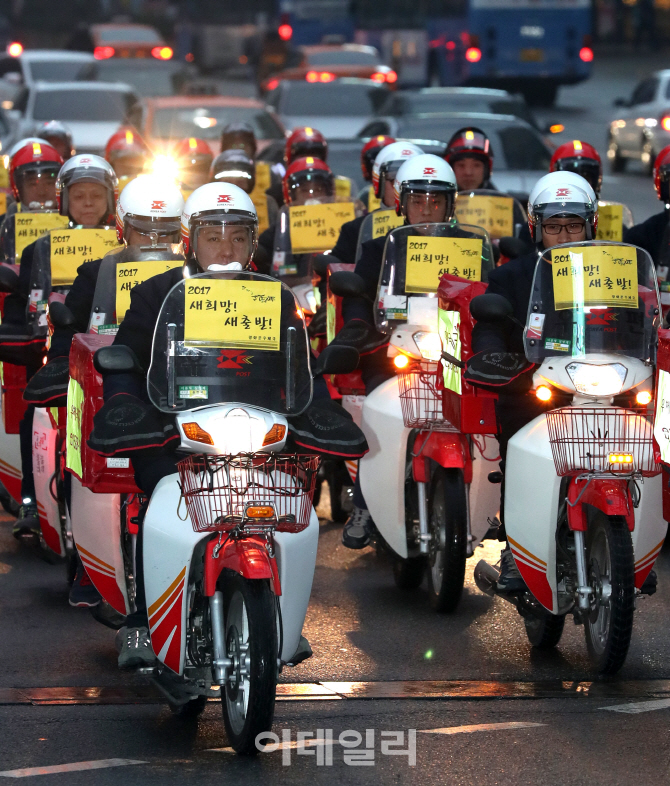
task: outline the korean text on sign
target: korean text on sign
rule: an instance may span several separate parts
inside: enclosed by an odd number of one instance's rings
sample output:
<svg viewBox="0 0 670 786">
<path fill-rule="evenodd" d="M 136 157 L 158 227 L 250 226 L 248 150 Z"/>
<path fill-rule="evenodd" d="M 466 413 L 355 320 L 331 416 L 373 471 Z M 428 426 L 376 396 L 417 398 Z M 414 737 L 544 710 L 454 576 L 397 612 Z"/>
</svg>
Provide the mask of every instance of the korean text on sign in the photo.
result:
<svg viewBox="0 0 670 786">
<path fill-rule="evenodd" d="M 44 234 L 50 230 L 67 226 L 69 220 L 67 216 L 62 216 L 56 213 L 16 213 L 14 218 L 15 224 L 15 252 L 17 261 L 19 260 L 24 249 Z"/>
<path fill-rule="evenodd" d="M 83 263 L 102 258 L 110 251 L 118 247 L 118 239 L 115 229 L 71 229 L 64 231 L 55 231 L 51 233 L 51 277 L 53 286 L 72 284 L 76 276 L 77 268 Z"/>
<path fill-rule="evenodd" d="M 403 225 L 404 221 L 404 217 L 396 214 L 394 210 L 380 210 L 372 213 L 372 238 L 385 237 L 391 230 Z"/>
<path fill-rule="evenodd" d="M 355 218 L 354 204 L 350 202 L 342 202 L 301 206 L 290 206 L 289 211 L 291 249 L 294 254 L 307 253 L 319 253 L 332 249 L 337 241 L 342 225 Z"/>
<path fill-rule="evenodd" d="M 479 226 L 487 230 L 493 239 L 514 235 L 514 200 L 509 197 L 500 197 L 475 194 L 471 196 L 458 194 L 456 202 L 456 217 L 459 223 Z"/>
<path fill-rule="evenodd" d="M 458 360 L 461 361 L 460 316 L 460 311 L 450 311 L 438 309 L 438 330 L 443 350 Z M 461 371 L 459 367 L 443 358 L 441 362 L 443 367 L 443 375 L 444 387 L 460 395 L 462 391 L 461 378 Z"/>
<path fill-rule="evenodd" d="M 596 239 L 617 242 L 621 242 L 623 238 L 623 205 L 619 204 L 600 204 L 598 210 L 598 223 Z"/>
<path fill-rule="evenodd" d="M 564 310 L 589 306 L 614 307 L 638 309 L 638 278 L 636 249 L 631 247 L 598 245 L 600 246 L 560 247 L 552 250 L 552 270 L 555 310 Z"/>
<path fill-rule="evenodd" d="M 473 281 L 481 281 L 481 259 L 483 244 L 482 238 L 451 238 L 416 236 L 407 238 L 407 253 L 405 291 L 409 293 L 436 292 L 441 278 L 444 274 L 449 274 Z"/>
<path fill-rule="evenodd" d="M 148 260 L 140 262 L 124 262 L 116 264 L 116 323 L 121 324 L 130 305 L 130 299 L 131 291 L 139 284 L 168 270 L 183 265 L 183 260 Z"/>
<path fill-rule="evenodd" d="M 279 282 L 207 279 L 200 281 L 185 282 L 185 317 L 184 338 L 186 343 L 203 343 L 215 347 L 245 349 L 280 350 L 281 286 Z"/>
</svg>

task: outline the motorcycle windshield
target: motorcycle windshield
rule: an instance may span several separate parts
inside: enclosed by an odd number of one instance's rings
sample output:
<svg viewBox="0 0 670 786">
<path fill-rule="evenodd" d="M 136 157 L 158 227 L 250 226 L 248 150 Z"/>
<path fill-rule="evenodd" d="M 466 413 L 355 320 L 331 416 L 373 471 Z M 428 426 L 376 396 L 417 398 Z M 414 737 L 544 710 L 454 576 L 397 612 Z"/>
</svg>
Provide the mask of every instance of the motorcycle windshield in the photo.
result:
<svg viewBox="0 0 670 786">
<path fill-rule="evenodd" d="M 308 407 L 312 394 L 309 348 L 305 325 L 293 293 L 287 286 L 271 277 L 246 271 L 230 273 L 206 273 L 182 280 L 172 288 L 161 307 L 154 334 L 151 363 L 148 375 L 148 393 L 153 404 L 163 412 L 182 411 L 219 403 L 234 403 L 260 407 L 286 415 L 298 414 Z"/>
<path fill-rule="evenodd" d="M 362 204 L 351 199 L 334 196 L 308 200 L 308 205 L 285 205 L 280 209 L 274 238 L 272 270 L 274 275 L 282 277 L 291 276 L 306 277 L 310 275 L 309 263 L 311 254 L 325 253 L 332 250 L 338 239 L 342 225 L 363 214 L 364 209 Z"/>
<path fill-rule="evenodd" d="M 578 357 L 593 353 L 615 354 L 650 361 L 655 357 L 656 334 L 660 323 L 660 303 L 654 263 L 647 252 L 634 246 L 595 241 L 561 245 L 547 250 L 540 256 L 536 265 L 524 335 L 525 353 L 530 362 L 541 363 L 546 357 Z"/>
<path fill-rule="evenodd" d="M 362 247 L 365 242 L 381 237 L 386 237 L 390 231 L 403 225 L 405 221 L 404 216 L 398 216 L 394 208 L 381 207 L 365 216 L 360 228 L 358 238 L 355 259 L 357 264 L 362 255 Z"/>
<path fill-rule="evenodd" d="M 442 275 L 448 274 L 472 281 L 487 281 L 489 272 L 494 266 L 492 249 L 488 233 L 482 227 L 454 223 L 448 224 L 422 224 L 403 226 L 391 231 L 386 239 L 375 307 L 375 322 L 379 331 L 386 332 L 408 321 L 409 300 L 415 301 L 421 298 L 435 298 Z"/>
<path fill-rule="evenodd" d="M 507 237 L 518 236 L 523 226 L 527 224 L 527 215 L 520 202 L 510 195 L 485 188 L 466 191 L 457 192 L 455 215 L 459 223 L 474 225 L 486 229 L 492 239 Z"/>
</svg>

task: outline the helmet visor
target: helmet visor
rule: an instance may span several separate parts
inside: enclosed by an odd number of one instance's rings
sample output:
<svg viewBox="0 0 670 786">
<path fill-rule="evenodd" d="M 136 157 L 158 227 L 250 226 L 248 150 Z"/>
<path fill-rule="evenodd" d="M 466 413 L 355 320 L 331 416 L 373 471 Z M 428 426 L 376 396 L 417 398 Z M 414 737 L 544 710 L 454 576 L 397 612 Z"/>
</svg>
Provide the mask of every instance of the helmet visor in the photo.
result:
<svg viewBox="0 0 670 786">
<path fill-rule="evenodd" d="M 402 184 L 401 201 L 402 213 L 413 223 L 426 223 L 437 222 L 441 223 L 451 219 L 455 208 L 456 190 L 452 184 L 441 182 L 428 183 L 421 181 L 412 181 Z"/>
<path fill-rule="evenodd" d="M 19 167 L 14 174 L 15 181 L 20 197 L 21 203 L 33 209 L 46 208 L 54 208 L 56 204 L 56 183 L 60 166 L 55 162 L 35 162 Z"/>
<path fill-rule="evenodd" d="M 257 220 L 249 214 L 231 213 L 212 213 L 191 219 L 191 235 L 192 251 L 200 268 L 214 272 L 247 268 L 255 249 L 257 238 Z"/>
<path fill-rule="evenodd" d="M 332 173 L 321 171 L 307 172 L 294 173 L 288 180 L 288 186 L 290 203 L 299 205 L 304 204 L 307 199 L 318 199 L 333 196 L 334 192 L 334 179 Z"/>
<path fill-rule="evenodd" d="M 171 242 L 179 242 L 180 229 L 181 225 L 180 221 L 180 217 L 161 217 L 139 216 L 130 214 L 126 214 L 124 221 L 126 228 L 131 228 L 140 233 L 148 238 L 154 237 L 167 240 Z"/>
<path fill-rule="evenodd" d="M 307 140 L 294 143 L 291 148 L 292 160 L 303 157 L 313 156 L 325 161 L 326 157 L 326 145 L 322 142 L 314 140 Z"/>
<path fill-rule="evenodd" d="M 563 171 L 572 172 L 584 178 L 596 192 L 600 190 L 601 168 L 599 163 L 594 159 L 576 158 L 567 158 L 559 160 L 556 164 L 556 171 Z"/>
</svg>

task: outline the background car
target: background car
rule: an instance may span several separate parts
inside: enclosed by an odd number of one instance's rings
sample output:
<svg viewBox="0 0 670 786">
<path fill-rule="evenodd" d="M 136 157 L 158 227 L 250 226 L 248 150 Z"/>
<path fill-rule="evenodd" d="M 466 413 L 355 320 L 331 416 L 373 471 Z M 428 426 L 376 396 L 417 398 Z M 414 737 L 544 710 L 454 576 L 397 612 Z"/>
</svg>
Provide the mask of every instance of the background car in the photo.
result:
<svg viewBox="0 0 670 786">
<path fill-rule="evenodd" d="M 152 57 L 165 60 L 173 58 L 173 51 L 155 28 L 145 25 L 116 23 L 118 24 L 96 24 L 91 26 L 90 31 L 96 59 L 108 59 L 113 57 L 128 58 L 147 58 Z"/>
<path fill-rule="evenodd" d="M 247 122 L 254 128 L 260 151 L 273 140 L 284 140 L 285 130 L 278 118 L 266 109 L 264 104 L 258 100 L 223 96 L 176 96 L 163 98 L 147 99 L 144 104 L 141 120 L 138 125 L 148 143 L 156 149 L 167 149 L 173 142 L 190 137 L 197 137 L 207 141 L 215 155 L 219 152 L 221 134 L 224 127 L 230 122 Z"/>
<path fill-rule="evenodd" d="M 24 87 L 14 103 L 14 112 L 22 114 L 19 123 L 19 134 L 24 136 L 32 134 L 34 126 L 40 121 L 57 120 L 64 122 L 73 134 L 74 143 L 77 153 L 102 153 L 109 138 L 123 121 L 133 122 L 137 116 L 139 97 L 130 86 L 119 83 L 90 82 L 82 81 L 57 83 L 39 82 Z"/>
<path fill-rule="evenodd" d="M 608 158 L 613 172 L 622 172 L 630 159 L 641 161 L 647 173 L 651 173 L 654 161 L 658 153 L 670 143 L 670 69 L 658 71 L 641 81 L 634 89 L 630 99 L 619 98 L 615 102 L 615 106 L 619 107 L 619 111 L 610 123 L 608 138 Z"/>
<path fill-rule="evenodd" d="M 112 58 L 94 62 L 92 78 L 107 82 L 121 82 L 131 85 L 141 97 L 154 97 L 175 95 L 184 91 L 189 80 L 195 76 L 194 69 L 177 60 L 159 60 L 151 58 L 135 59 Z"/>
<path fill-rule="evenodd" d="M 385 100 L 388 92 L 385 86 L 367 79 L 343 78 L 325 84 L 302 81 L 283 81 L 265 97 L 267 102 L 276 112 L 284 126 L 290 130 L 298 126 L 312 126 L 322 132 L 327 138 L 334 137 L 344 138 L 356 136 L 361 126 L 374 116 Z"/>
<path fill-rule="evenodd" d="M 481 128 L 489 137 L 494 157 L 492 180 L 497 189 L 510 193 L 525 202 L 532 187 L 549 169 L 551 152 L 536 129 L 524 121 L 512 115 L 499 115 L 483 113 L 426 113 L 413 116 L 394 118 L 390 117 L 378 118 L 364 126 L 359 133 L 359 137 L 369 137 L 382 134 L 386 134 L 399 138 L 414 138 L 437 139 L 446 143 L 457 129 L 471 125 Z"/>
<path fill-rule="evenodd" d="M 25 50 L 18 56 L 12 56 L 8 54 L 0 55 L 0 99 L 4 102 L 13 102 L 21 87 L 39 81 L 60 82 L 91 78 L 95 58 L 90 53 L 61 50 Z M 6 103 L 5 108 L 11 108 Z"/>
<path fill-rule="evenodd" d="M 355 77 L 369 79 L 382 84 L 394 85 L 397 81 L 397 74 L 388 66 L 384 64 L 377 49 L 371 46 L 352 44 L 335 45 L 301 46 L 291 55 L 290 60 L 295 59 L 297 62 L 295 66 L 285 68 L 264 80 L 261 85 L 261 91 L 273 89 L 280 80 L 304 80 L 314 83 L 326 83 L 341 77 Z"/>
</svg>

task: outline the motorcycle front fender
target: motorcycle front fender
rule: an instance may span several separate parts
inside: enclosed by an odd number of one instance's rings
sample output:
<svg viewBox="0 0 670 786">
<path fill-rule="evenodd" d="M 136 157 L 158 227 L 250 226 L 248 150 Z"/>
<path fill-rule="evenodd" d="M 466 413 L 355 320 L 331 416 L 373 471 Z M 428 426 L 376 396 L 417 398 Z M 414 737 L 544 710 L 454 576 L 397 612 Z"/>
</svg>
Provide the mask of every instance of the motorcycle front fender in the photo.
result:
<svg viewBox="0 0 670 786">
<path fill-rule="evenodd" d="M 459 433 L 451 432 L 421 432 L 415 439 L 413 450 L 413 472 L 414 480 L 418 482 L 429 482 L 430 476 L 429 460 L 435 461 L 440 467 L 462 469 L 464 474 L 464 481 L 467 485 L 472 482 L 472 461 L 469 446 L 465 436 Z"/>
<path fill-rule="evenodd" d="M 589 481 L 576 479 L 571 482 L 568 491 L 568 524 L 571 530 L 587 531 L 587 523 L 586 512 L 583 506 L 588 504 L 596 508 L 608 516 L 621 516 L 625 518 L 628 527 L 631 532 L 635 529 L 635 515 L 627 480 L 614 478 L 596 478 Z"/>
<path fill-rule="evenodd" d="M 234 540 L 228 538 L 215 558 L 214 554 L 219 538 L 213 538 L 208 542 L 205 552 L 204 575 L 204 592 L 206 596 L 213 596 L 216 590 L 217 581 L 222 570 L 229 569 L 234 571 L 247 579 L 269 579 L 271 587 L 275 595 L 281 595 L 281 587 L 276 560 L 269 555 L 264 540 L 258 536 L 252 536 Z"/>
</svg>

